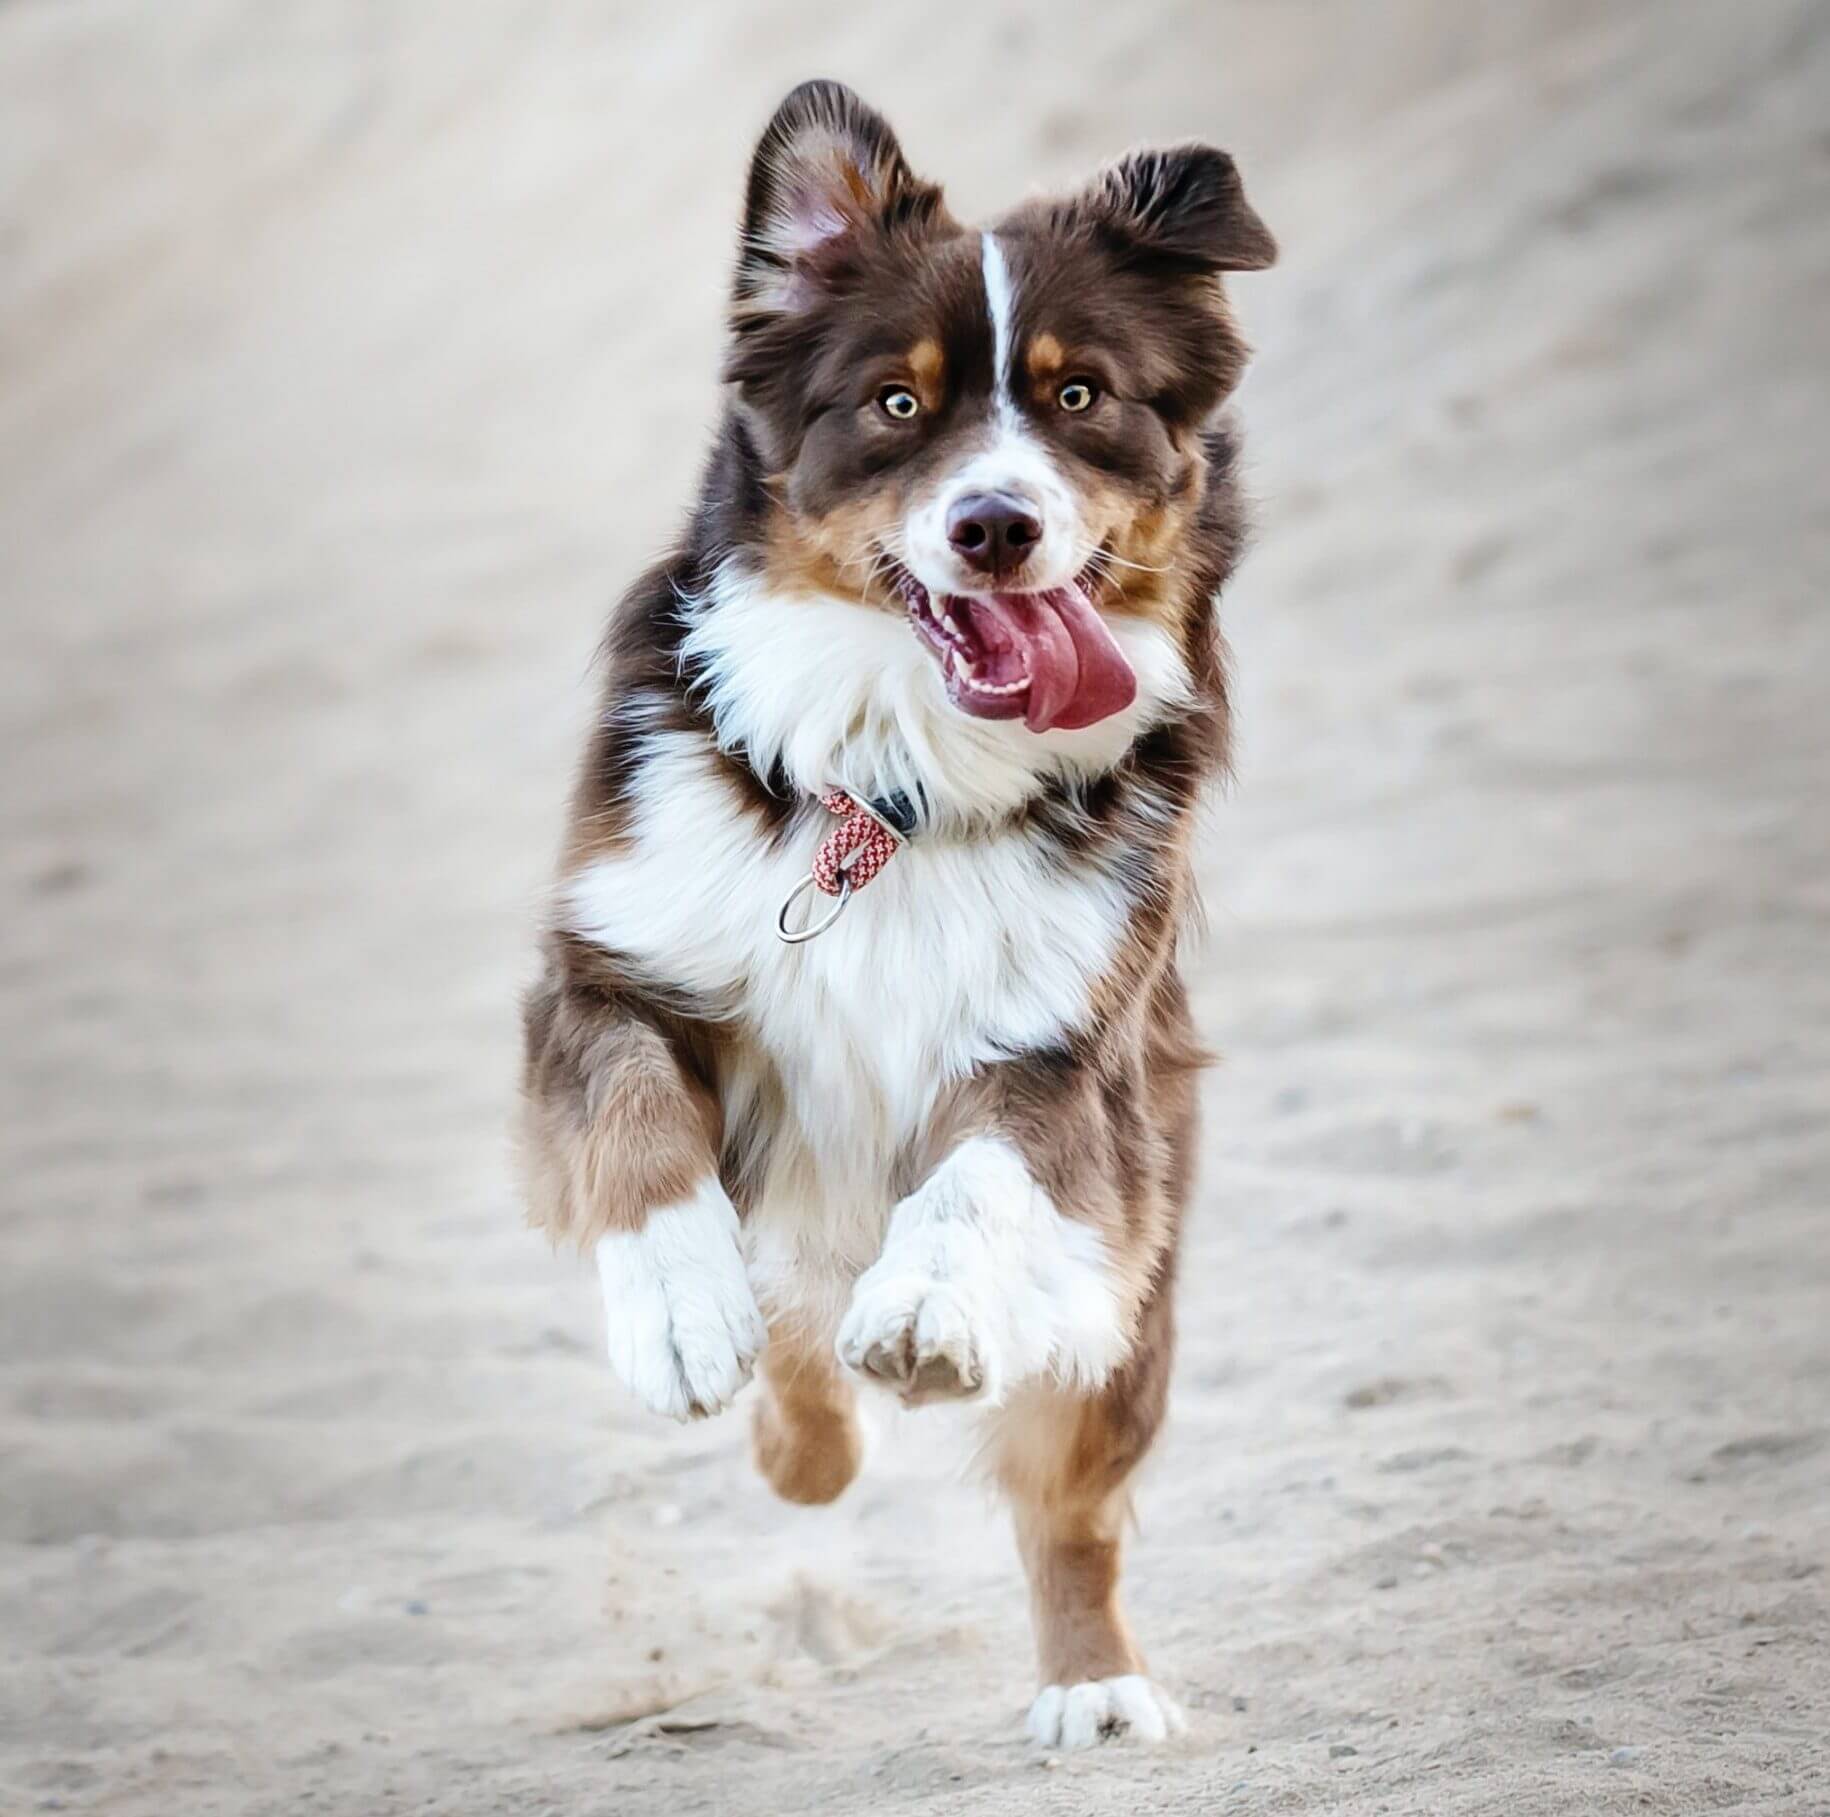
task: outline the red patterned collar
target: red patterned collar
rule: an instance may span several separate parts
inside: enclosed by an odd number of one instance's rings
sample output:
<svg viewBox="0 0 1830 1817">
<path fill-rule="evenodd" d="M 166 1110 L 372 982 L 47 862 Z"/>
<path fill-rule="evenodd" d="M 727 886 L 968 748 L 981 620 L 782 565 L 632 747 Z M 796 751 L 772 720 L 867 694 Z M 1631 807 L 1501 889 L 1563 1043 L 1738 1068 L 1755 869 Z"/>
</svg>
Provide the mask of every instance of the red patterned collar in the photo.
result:
<svg viewBox="0 0 1830 1817">
<path fill-rule="evenodd" d="M 918 818 L 914 804 L 901 791 L 881 798 L 858 798 L 835 786 L 819 796 L 821 806 L 840 821 L 821 841 L 807 874 L 795 885 L 778 912 L 777 931 L 784 944 L 801 944 L 833 926 L 854 893 L 871 882 L 915 831 Z M 796 903 L 810 888 L 834 899 L 834 906 L 821 918 L 791 932 L 788 918 Z"/>
</svg>

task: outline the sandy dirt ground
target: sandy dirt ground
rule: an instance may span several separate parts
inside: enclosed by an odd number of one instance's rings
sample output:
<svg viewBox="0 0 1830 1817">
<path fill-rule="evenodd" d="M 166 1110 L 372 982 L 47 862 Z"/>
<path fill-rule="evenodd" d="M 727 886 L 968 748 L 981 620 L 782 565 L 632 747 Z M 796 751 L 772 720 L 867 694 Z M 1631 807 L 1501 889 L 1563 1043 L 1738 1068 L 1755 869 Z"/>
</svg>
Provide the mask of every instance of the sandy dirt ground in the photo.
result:
<svg viewBox="0 0 1830 1817">
<path fill-rule="evenodd" d="M 1802 1813 L 1830 1811 L 1830 443 L 1830 8 L 1804 4 L 1204 4 L 618 9 L 579 4 L 0 3 L 0 1017 L 0 1808 L 165 1817 L 518 1813 Z M 1154 1664 L 1193 1713 L 1181 1745 L 1047 1761 L 1019 1738 L 1031 1667 L 1014 1549 L 943 1415 L 881 1417 L 867 1477 L 829 1512 L 776 1505 L 748 1467 L 744 1413 L 684 1432 L 642 1417 L 607 1376 L 591 1277 L 521 1229 L 505 1152 L 521 983 L 607 603 L 675 522 L 704 443 L 731 226 L 748 143 L 782 89 L 811 72 L 853 79 L 973 214 L 1140 141 L 1200 133 L 1234 148 L 1288 258 L 1237 289 L 1262 355 L 1245 392 L 1262 535 L 1228 602 L 1243 730 L 1237 785 L 1212 816 L 1197 1005 L 1216 1047 L 1172 1424 L 1141 1493 L 1131 1595 Z"/>
</svg>

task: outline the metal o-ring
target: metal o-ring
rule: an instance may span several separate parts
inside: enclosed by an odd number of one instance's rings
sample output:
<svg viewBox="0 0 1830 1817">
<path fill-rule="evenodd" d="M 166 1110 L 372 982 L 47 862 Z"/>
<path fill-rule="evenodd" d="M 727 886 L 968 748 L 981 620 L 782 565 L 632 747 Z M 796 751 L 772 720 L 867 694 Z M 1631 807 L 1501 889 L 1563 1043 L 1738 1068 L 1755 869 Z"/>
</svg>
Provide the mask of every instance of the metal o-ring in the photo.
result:
<svg viewBox="0 0 1830 1817">
<path fill-rule="evenodd" d="M 845 908 L 853 892 L 853 885 L 847 869 L 841 868 L 840 889 L 831 911 L 822 919 L 798 931 L 789 931 L 788 916 L 798 899 L 816 884 L 811 871 L 799 881 L 784 901 L 778 914 L 777 934 L 784 943 L 792 945 L 808 941 L 830 928 Z"/>
</svg>

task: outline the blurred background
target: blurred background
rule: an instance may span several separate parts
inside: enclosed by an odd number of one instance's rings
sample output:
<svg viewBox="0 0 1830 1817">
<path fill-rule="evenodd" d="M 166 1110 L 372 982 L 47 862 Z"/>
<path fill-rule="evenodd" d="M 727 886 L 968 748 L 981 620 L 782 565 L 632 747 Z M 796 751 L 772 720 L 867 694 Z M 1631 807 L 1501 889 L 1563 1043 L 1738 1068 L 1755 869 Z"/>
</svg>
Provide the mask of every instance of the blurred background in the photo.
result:
<svg viewBox="0 0 1830 1817">
<path fill-rule="evenodd" d="M 1830 8 L 1813 3 L 1208 0 L 921 7 L 6 0 L 0 4 L 0 1095 L 0 1809 L 122 1813 L 463 1812 L 1800 1812 L 1825 1808 L 1830 1468 L 1830 502 Z M 505 1151 L 522 983 L 609 604 L 678 523 L 712 422 L 723 290 L 749 146 L 783 90 L 813 73 L 851 80 L 969 219 L 1146 141 L 1201 135 L 1234 151 L 1285 262 L 1233 288 L 1260 355 L 1243 394 L 1260 538 L 1224 604 L 1238 667 L 1239 773 L 1208 834 L 1197 1010 L 1213 1046 L 1203 1182 L 1189 1226 L 1176 1406 L 1140 1499 L 1130 1594 L 1153 1664 L 1195 1717 L 1179 1749 L 1042 1763 L 1019 1738 L 1031 1673 L 1021 1581 L 999 1511 L 963 1479 L 945 1418 L 883 1415 L 866 1478 L 830 1512 L 776 1505 L 747 1465 L 746 1412 L 681 1432 L 636 1413 L 603 1366 L 593 1280 L 521 1228 Z"/>
</svg>

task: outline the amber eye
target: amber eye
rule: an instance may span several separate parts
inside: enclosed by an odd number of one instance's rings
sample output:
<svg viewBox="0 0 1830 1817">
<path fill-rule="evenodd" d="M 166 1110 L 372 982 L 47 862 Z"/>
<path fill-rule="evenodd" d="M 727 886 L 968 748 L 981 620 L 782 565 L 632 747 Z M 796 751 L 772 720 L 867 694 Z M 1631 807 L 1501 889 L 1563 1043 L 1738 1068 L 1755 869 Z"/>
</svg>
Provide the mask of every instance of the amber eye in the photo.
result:
<svg viewBox="0 0 1830 1817">
<path fill-rule="evenodd" d="M 878 405 L 891 418 L 905 422 L 915 417 L 920 409 L 919 401 L 912 392 L 903 387 L 889 387 L 879 394 Z"/>
<path fill-rule="evenodd" d="M 1080 412 L 1089 408 L 1094 401 L 1096 394 L 1092 385 L 1084 380 L 1074 380 L 1064 385 L 1058 395 L 1058 402 L 1061 408 L 1070 412 Z"/>
</svg>

